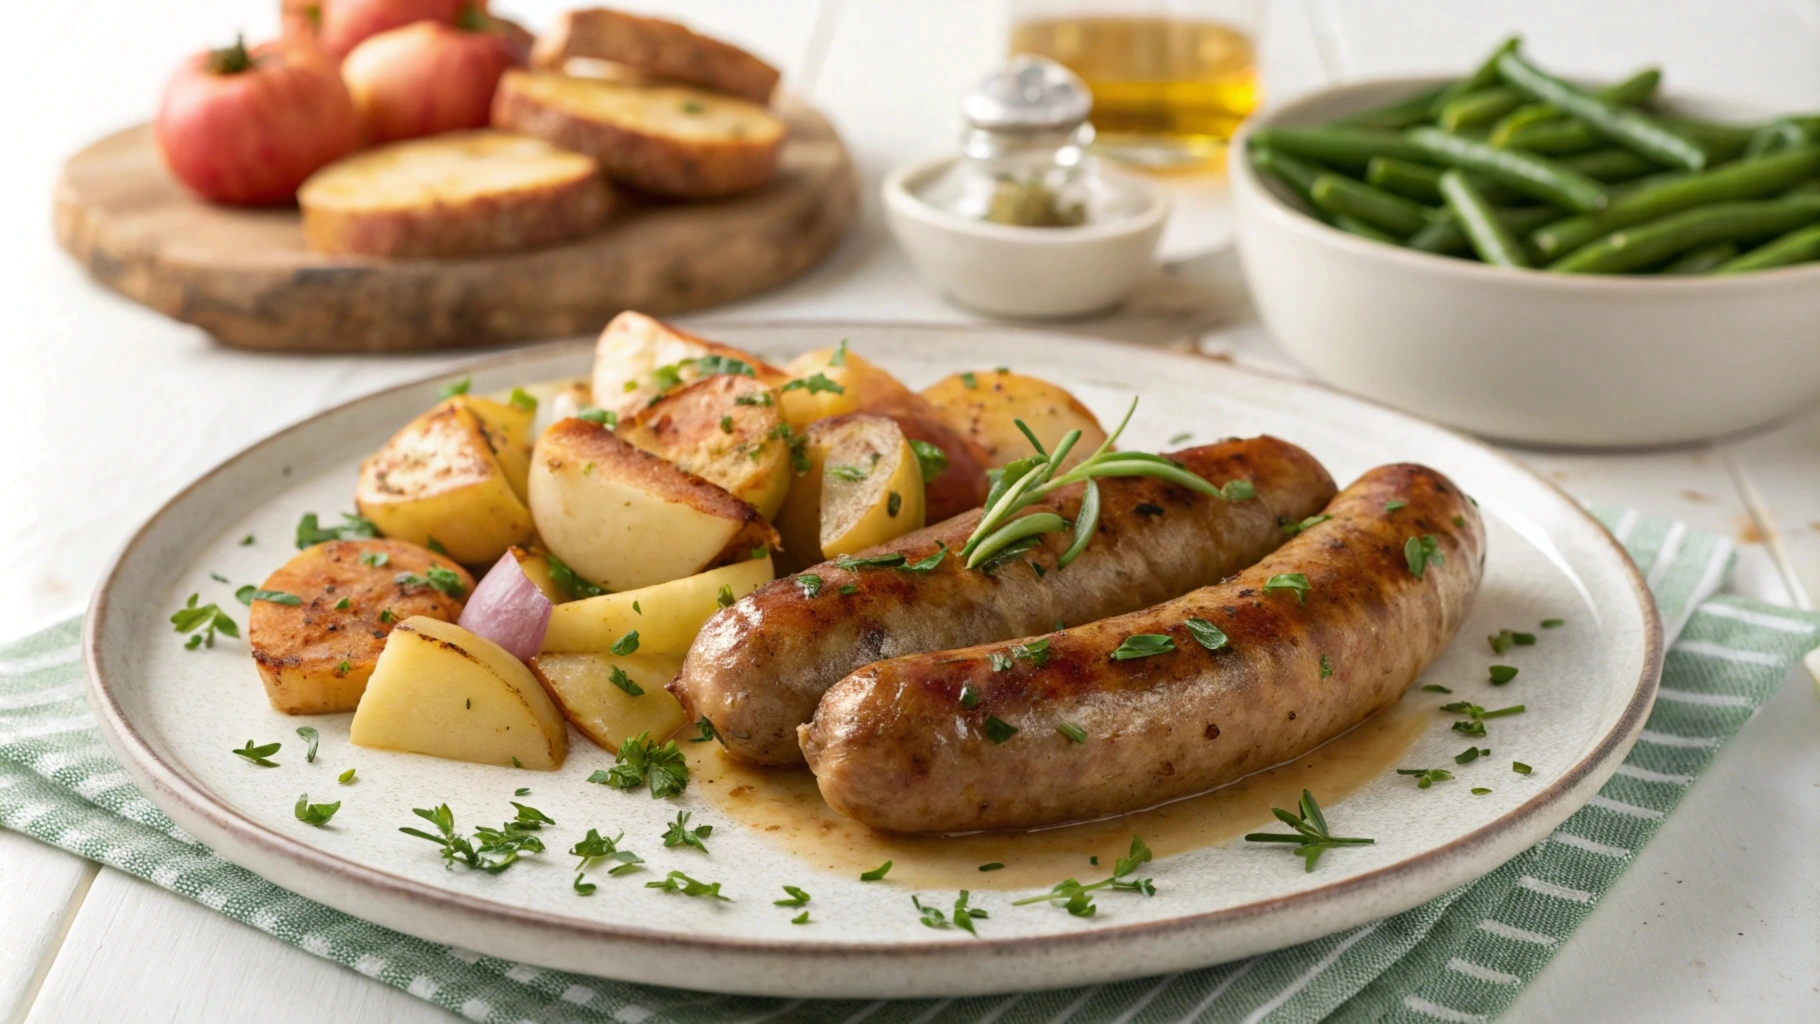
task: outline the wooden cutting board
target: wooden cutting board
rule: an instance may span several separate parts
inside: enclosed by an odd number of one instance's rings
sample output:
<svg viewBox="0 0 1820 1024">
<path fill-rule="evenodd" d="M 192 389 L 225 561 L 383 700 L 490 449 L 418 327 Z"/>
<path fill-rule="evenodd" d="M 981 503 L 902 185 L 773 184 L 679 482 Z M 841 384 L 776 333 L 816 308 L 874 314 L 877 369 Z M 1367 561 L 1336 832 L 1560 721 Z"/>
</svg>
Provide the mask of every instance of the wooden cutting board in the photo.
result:
<svg viewBox="0 0 1820 1024">
<path fill-rule="evenodd" d="M 138 302 L 209 332 L 227 345 L 254 349 L 323 352 L 399 351 L 481 345 L 592 333 L 618 312 L 632 308 L 657 315 L 681 313 L 735 300 L 783 282 L 813 265 L 837 243 L 856 211 L 859 184 L 847 153 L 832 127 L 807 105 L 784 96 L 775 108 L 791 127 L 775 180 L 758 191 L 712 203 L 664 203 L 625 197 L 607 224 L 594 235 L 558 247 L 460 260 L 394 260 L 317 254 L 305 248 L 296 209 L 252 210 L 210 205 L 189 195 L 165 172 L 146 124 L 106 137 L 73 156 L 64 167 L 55 192 L 55 227 L 60 244 L 100 282 Z"/>
</svg>

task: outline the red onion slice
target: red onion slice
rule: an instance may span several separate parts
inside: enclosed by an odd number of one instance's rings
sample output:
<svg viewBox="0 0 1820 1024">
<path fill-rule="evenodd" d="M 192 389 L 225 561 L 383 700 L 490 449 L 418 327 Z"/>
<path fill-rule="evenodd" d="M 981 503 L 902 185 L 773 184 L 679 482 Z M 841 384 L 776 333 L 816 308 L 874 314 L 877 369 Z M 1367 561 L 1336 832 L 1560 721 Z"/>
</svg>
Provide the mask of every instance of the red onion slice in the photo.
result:
<svg viewBox="0 0 1820 1024">
<path fill-rule="evenodd" d="M 552 611 L 552 603 L 526 575 L 512 552 L 507 551 L 476 587 L 459 617 L 458 625 L 501 646 L 521 661 L 527 661 L 539 652 Z"/>
</svg>

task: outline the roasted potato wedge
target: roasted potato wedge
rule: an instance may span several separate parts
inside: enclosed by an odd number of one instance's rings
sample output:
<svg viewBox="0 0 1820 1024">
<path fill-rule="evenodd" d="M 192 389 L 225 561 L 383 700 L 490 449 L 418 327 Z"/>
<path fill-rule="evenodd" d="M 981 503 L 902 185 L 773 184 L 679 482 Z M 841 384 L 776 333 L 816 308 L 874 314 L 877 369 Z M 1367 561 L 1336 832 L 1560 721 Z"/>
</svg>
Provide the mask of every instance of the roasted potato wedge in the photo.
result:
<svg viewBox="0 0 1820 1024">
<path fill-rule="evenodd" d="M 810 465 L 809 472 L 797 480 L 777 521 L 788 565 L 799 568 L 888 541 L 925 525 L 924 487 L 918 460 L 899 424 L 887 417 L 856 414 L 814 422 L 805 435 L 804 454 Z"/>
<path fill-rule="evenodd" d="M 683 656 L 708 618 L 720 610 L 724 593 L 736 601 L 774 578 L 773 561 L 769 554 L 756 558 L 748 558 L 703 573 L 639 589 L 568 602 L 553 609 L 542 647 L 543 652 L 606 653 L 633 631 L 639 634 L 638 653 Z"/>
<path fill-rule="evenodd" d="M 906 437 L 939 450 L 946 467 L 925 477 L 926 515 L 930 522 L 940 521 L 979 506 L 986 496 L 985 455 L 968 437 L 953 428 L 937 408 L 878 366 L 842 346 L 808 352 L 791 361 L 785 370 L 790 379 L 779 392 L 784 416 L 800 434 L 814 421 L 856 412 L 887 416 L 898 422 Z"/>
<path fill-rule="evenodd" d="M 1016 459 L 1034 454 L 1029 441 L 1015 424 L 1020 418 L 1030 429 L 1049 452 L 1070 430 L 1079 429 L 1082 435 L 1063 463 L 1068 468 L 1090 456 L 1108 436 L 1093 413 L 1064 388 L 1045 380 L 1001 370 L 954 374 L 921 392 L 951 426 L 983 449 L 988 467 L 999 468 Z"/>
<path fill-rule="evenodd" d="M 680 667 L 681 655 L 638 654 L 623 656 L 595 653 L 543 653 L 530 660 L 532 670 L 569 722 L 596 744 L 615 753 L 624 740 L 646 732 L 661 742 L 684 724 L 688 718 L 678 700 L 665 689 Z"/>
<path fill-rule="evenodd" d="M 562 716 L 532 672 L 503 648 L 453 623 L 415 616 L 399 623 L 390 635 L 350 725 L 350 740 L 356 745 L 426 754 L 455 760 L 553 771 L 562 765 L 567 753 L 567 727 Z"/>
<path fill-rule="evenodd" d="M 492 563 L 511 545 L 524 543 L 532 536 L 532 518 L 520 495 L 527 492 L 522 472 L 528 472 L 528 451 L 532 412 L 465 394 L 446 399 L 399 431 L 382 449 L 362 463 L 356 494 L 358 510 L 386 536 L 425 546 L 432 538 L 459 563 L 478 565 Z"/>
<path fill-rule="evenodd" d="M 531 512 L 543 544 L 575 572 L 610 591 L 629 590 L 690 576 L 714 565 L 750 559 L 754 547 L 775 548 L 778 534 L 750 505 L 661 458 L 641 450 L 594 422 L 571 418 L 555 424 L 539 438 L 534 451 L 529 486 Z"/>
<path fill-rule="evenodd" d="M 784 371 L 747 352 L 691 335 L 656 319 L 634 312 L 623 312 L 610 321 L 597 340 L 591 385 L 594 404 L 627 418 L 651 403 L 652 399 L 666 390 L 716 373 L 747 367 L 758 381 L 776 387 L 790 378 Z"/>
<path fill-rule="evenodd" d="M 792 483 L 791 443 L 786 435 L 773 390 L 755 378 L 736 374 L 717 374 L 664 393 L 629 419 L 620 419 L 618 435 L 640 448 L 668 459 L 684 471 L 700 477 L 755 507 L 767 519 L 774 518 Z"/>
<path fill-rule="evenodd" d="M 460 565 L 414 544 L 396 540 L 333 540 L 302 550 L 263 582 L 261 589 L 295 595 L 298 605 L 255 599 L 248 616 L 248 642 L 272 707 L 289 715 L 351 711 L 357 706 L 394 623 L 411 616 L 452 620 L 458 617 L 475 580 Z M 451 571 L 458 583 L 450 593 L 427 585 L 402 585 L 396 581 L 400 575 L 424 576 L 433 566 Z"/>
</svg>

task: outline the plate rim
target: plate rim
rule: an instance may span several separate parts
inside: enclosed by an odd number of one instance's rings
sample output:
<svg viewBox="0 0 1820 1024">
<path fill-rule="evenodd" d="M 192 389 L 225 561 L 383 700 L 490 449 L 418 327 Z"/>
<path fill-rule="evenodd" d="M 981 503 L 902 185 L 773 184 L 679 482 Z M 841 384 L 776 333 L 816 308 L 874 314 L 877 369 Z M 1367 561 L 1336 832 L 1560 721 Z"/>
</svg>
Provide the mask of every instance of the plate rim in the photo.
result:
<svg viewBox="0 0 1820 1024">
<path fill-rule="evenodd" d="M 701 952 L 760 959 L 873 961 L 909 957 L 995 956 L 1063 952 L 1118 940 L 1164 940 L 1249 921 L 1306 904 L 1319 905 L 1409 878 L 1448 876 L 1447 866 L 1497 843 L 1570 800 L 1576 811 L 1612 773 L 1634 742 L 1656 698 L 1665 650 L 1661 614 L 1641 570 L 1607 528 L 1561 486 L 1486 441 L 1363 396 L 1289 374 L 1220 361 L 1226 370 L 1341 396 L 1418 427 L 1439 432 L 1543 486 L 1594 529 L 1613 555 L 1642 612 L 1644 630 L 1641 672 L 1618 719 L 1592 749 L 1525 802 L 1471 832 L 1357 876 L 1250 903 L 1175 917 L 1040 936 L 975 938 L 964 945 L 946 939 L 842 942 L 726 938 L 710 932 L 676 933 L 540 911 L 410 879 L 319 850 L 245 816 L 158 755 L 115 698 L 101 668 L 101 643 L 116 577 L 158 521 L 205 484 L 260 454 L 284 436 L 342 413 L 350 406 L 457 375 L 530 362 L 593 345 L 590 339 L 564 339 L 487 353 L 365 393 L 273 430 L 194 478 L 144 519 L 107 563 L 85 612 L 81 638 L 87 695 L 107 745 L 148 799 L 222 858 L 266 878 L 233 854 L 247 846 L 301 873 L 296 879 L 266 881 L 360 918 L 421 939 L 401 917 L 377 901 L 326 898 L 321 890 L 342 884 L 381 894 L 451 920 L 520 926 L 563 941 L 653 944 Z M 891 319 L 694 318 L 699 330 L 828 329 L 1014 333 L 1064 339 L 1086 345 L 1141 349 L 1169 358 L 1209 361 L 1198 353 L 1014 324 L 960 324 Z M 843 988 L 822 983 L 814 993 L 788 986 L 760 992 L 751 985 L 702 985 L 714 979 L 695 973 L 691 985 L 629 977 L 625 981 L 740 994 L 838 997 Z M 1158 972 L 1141 968 L 1059 981 L 1054 987 L 1148 976 Z M 943 994 L 984 994 L 1031 990 L 1031 985 L 988 985 L 975 991 L 948 979 Z M 491 931 L 463 931 L 462 946 L 487 953 Z M 1254 950 L 1261 953 L 1355 926 L 1356 922 Z M 1385 912 L 1398 914 L 1446 890 L 1427 894 Z M 536 964 L 520 952 L 490 954 Z M 572 966 L 554 966 L 579 973 L 602 973 Z"/>
</svg>

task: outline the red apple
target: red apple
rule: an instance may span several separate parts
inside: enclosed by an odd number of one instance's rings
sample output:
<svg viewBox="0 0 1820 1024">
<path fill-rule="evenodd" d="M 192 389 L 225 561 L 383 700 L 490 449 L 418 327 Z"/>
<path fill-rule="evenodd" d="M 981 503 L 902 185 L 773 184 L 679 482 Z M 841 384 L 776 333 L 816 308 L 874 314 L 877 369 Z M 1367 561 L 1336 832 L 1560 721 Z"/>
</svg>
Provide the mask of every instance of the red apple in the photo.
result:
<svg viewBox="0 0 1820 1024">
<path fill-rule="evenodd" d="M 496 85 L 505 70 L 524 64 L 508 37 L 495 29 L 490 18 L 469 7 L 460 25 L 423 21 L 372 36 L 349 53 L 340 70 L 359 115 L 364 140 L 371 144 L 486 126 Z"/>
<path fill-rule="evenodd" d="M 182 64 L 167 84 L 154 125 L 154 135 L 166 166 L 190 190 L 211 201 L 236 205 L 272 205 L 291 201 L 298 186 L 314 171 L 354 150 L 358 140 L 358 120 L 348 92 L 336 71 L 309 47 L 272 42 L 249 50 L 239 40 L 231 47 L 199 53 Z"/>
<path fill-rule="evenodd" d="M 319 0 L 318 43 L 332 62 L 339 63 L 359 44 L 372 36 L 420 21 L 454 22 L 464 9 L 474 5 L 484 12 L 486 3 L 473 0 Z"/>
</svg>

